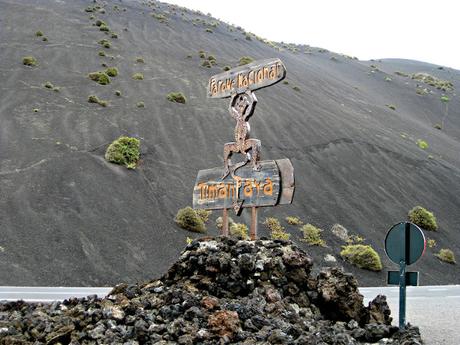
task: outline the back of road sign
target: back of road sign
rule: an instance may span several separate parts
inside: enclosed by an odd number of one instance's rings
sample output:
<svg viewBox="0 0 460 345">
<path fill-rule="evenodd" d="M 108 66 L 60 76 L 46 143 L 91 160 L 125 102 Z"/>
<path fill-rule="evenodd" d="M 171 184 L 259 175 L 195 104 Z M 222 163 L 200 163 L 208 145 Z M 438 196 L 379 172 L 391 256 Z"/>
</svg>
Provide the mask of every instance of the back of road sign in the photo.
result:
<svg viewBox="0 0 460 345">
<path fill-rule="evenodd" d="M 407 222 L 401 222 L 392 227 L 387 234 L 385 241 L 385 251 L 388 256 L 394 263 L 399 264 L 403 260 L 407 266 L 416 262 L 424 253 L 426 246 L 425 237 L 421 229 L 415 224 Z"/>
</svg>

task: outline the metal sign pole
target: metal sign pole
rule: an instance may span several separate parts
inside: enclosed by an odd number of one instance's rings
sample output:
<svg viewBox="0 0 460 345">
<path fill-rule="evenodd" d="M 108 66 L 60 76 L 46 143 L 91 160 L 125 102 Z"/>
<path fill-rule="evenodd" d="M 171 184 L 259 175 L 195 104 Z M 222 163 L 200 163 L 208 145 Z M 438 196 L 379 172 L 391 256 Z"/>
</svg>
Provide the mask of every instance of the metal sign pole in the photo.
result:
<svg viewBox="0 0 460 345">
<path fill-rule="evenodd" d="M 406 326 L 406 286 L 418 286 L 418 272 L 406 272 L 406 267 L 415 263 L 423 254 L 426 248 L 426 243 L 424 235 L 421 229 L 417 226 L 409 222 L 402 222 L 393 226 L 388 232 L 385 239 L 385 251 L 392 262 L 399 265 L 399 271 L 388 271 L 387 283 L 391 285 L 399 285 L 399 327 L 402 331 Z"/>
<path fill-rule="evenodd" d="M 406 262 L 403 260 L 400 261 L 399 280 L 399 326 L 400 330 L 405 328 L 406 318 L 406 267 Z"/>
</svg>

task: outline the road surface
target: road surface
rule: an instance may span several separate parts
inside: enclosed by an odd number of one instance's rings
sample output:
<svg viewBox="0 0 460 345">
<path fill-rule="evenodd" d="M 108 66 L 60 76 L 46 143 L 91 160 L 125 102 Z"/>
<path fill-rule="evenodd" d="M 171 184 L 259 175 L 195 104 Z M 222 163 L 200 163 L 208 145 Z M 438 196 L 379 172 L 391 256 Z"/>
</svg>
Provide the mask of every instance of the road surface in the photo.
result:
<svg viewBox="0 0 460 345">
<path fill-rule="evenodd" d="M 406 319 L 409 323 L 419 326 L 426 345 L 460 345 L 460 333 L 458 329 L 460 322 L 460 285 L 452 285 L 450 286 L 429 286 L 407 287 L 407 296 Z M 21 299 L 30 302 L 49 302 L 74 297 L 84 297 L 95 294 L 101 297 L 106 296 L 110 291 L 111 287 L 0 287 L 0 300 L 12 301 Z M 378 294 L 386 295 L 392 312 L 393 324 L 398 325 L 399 287 L 364 287 L 359 290 L 364 296 L 365 305 Z"/>
</svg>

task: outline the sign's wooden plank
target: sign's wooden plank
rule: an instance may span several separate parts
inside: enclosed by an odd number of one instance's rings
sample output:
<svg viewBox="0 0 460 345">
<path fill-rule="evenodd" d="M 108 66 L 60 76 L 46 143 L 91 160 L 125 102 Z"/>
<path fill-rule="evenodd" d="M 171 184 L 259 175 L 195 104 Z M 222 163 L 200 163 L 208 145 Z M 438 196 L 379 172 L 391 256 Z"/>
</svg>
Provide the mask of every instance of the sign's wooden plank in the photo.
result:
<svg viewBox="0 0 460 345">
<path fill-rule="evenodd" d="M 224 169 L 220 167 L 209 169 L 199 171 L 196 181 L 193 194 L 193 209 L 218 209 L 231 208 L 234 202 L 239 200 L 243 201 L 242 207 L 275 206 L 278 202 L 280 191 L 280 178 L 278 166 L 275 161 L 260 161 L 260 171 L 253 170 L 251 165 L 244 166 L 236 171 L 236 176 L 242 180 L 236 180 L 229 175 L 225 179 L 221 179 Z"/>
<path fill-rule="evenodd" d="M 213 98 L 221 98 L 230 97 L 234 93 L 245 93 L 248 89 L 252 91 L 272 85 L 284 79 L 286 74 L 286 68 L 280 59 L 276 58 L 270 59 L 258 60 L 246 65 L 240 66 L 225 72 L 215 75 L 210 78 L 208 86 L 208 97 Z"/>
<path fill-rule="evenodd" d="M 281 191 L 279 200 L 278 204 L 281 205 L 286 204 L 290 204 L 292 203 L 295 187 L 294 169 L 290 160 L 288 159 L 281 159 L 276 161 L 279 168 L 280 173 L 281 185 Z"/>
</svg>

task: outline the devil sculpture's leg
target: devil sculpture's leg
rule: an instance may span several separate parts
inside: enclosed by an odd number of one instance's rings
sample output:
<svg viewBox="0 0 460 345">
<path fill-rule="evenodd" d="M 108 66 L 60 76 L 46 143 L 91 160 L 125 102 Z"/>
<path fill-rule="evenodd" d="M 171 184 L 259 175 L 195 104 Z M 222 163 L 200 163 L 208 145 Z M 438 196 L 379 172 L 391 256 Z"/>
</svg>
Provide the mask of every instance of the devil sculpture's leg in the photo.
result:
<svg viewBox="0 0 460 345">
<path fill-rule="evenodd" d="M 231 157 L 232 153 L 237 152 L 237 146 L 235 142 L 232 142 L 224 144 L 224 155 L 223 153 L 224 161 L 224 171 L 222 176 L 222 180 L 230 173 L 229 166 L 230 164 L 231 166 Z"/>
<path fill-rule="evenodd" d="M 257 139 L 247 139 L 245 143 L 244 150 L 247 151 L 251 150 L 251 155 L 250 159 L 252 162 L 253 170 L 258 171 L 260 170 L 260 163 L 259 165 L 260 157 L 261 145 L 261 141 Z"/>
</svg>

